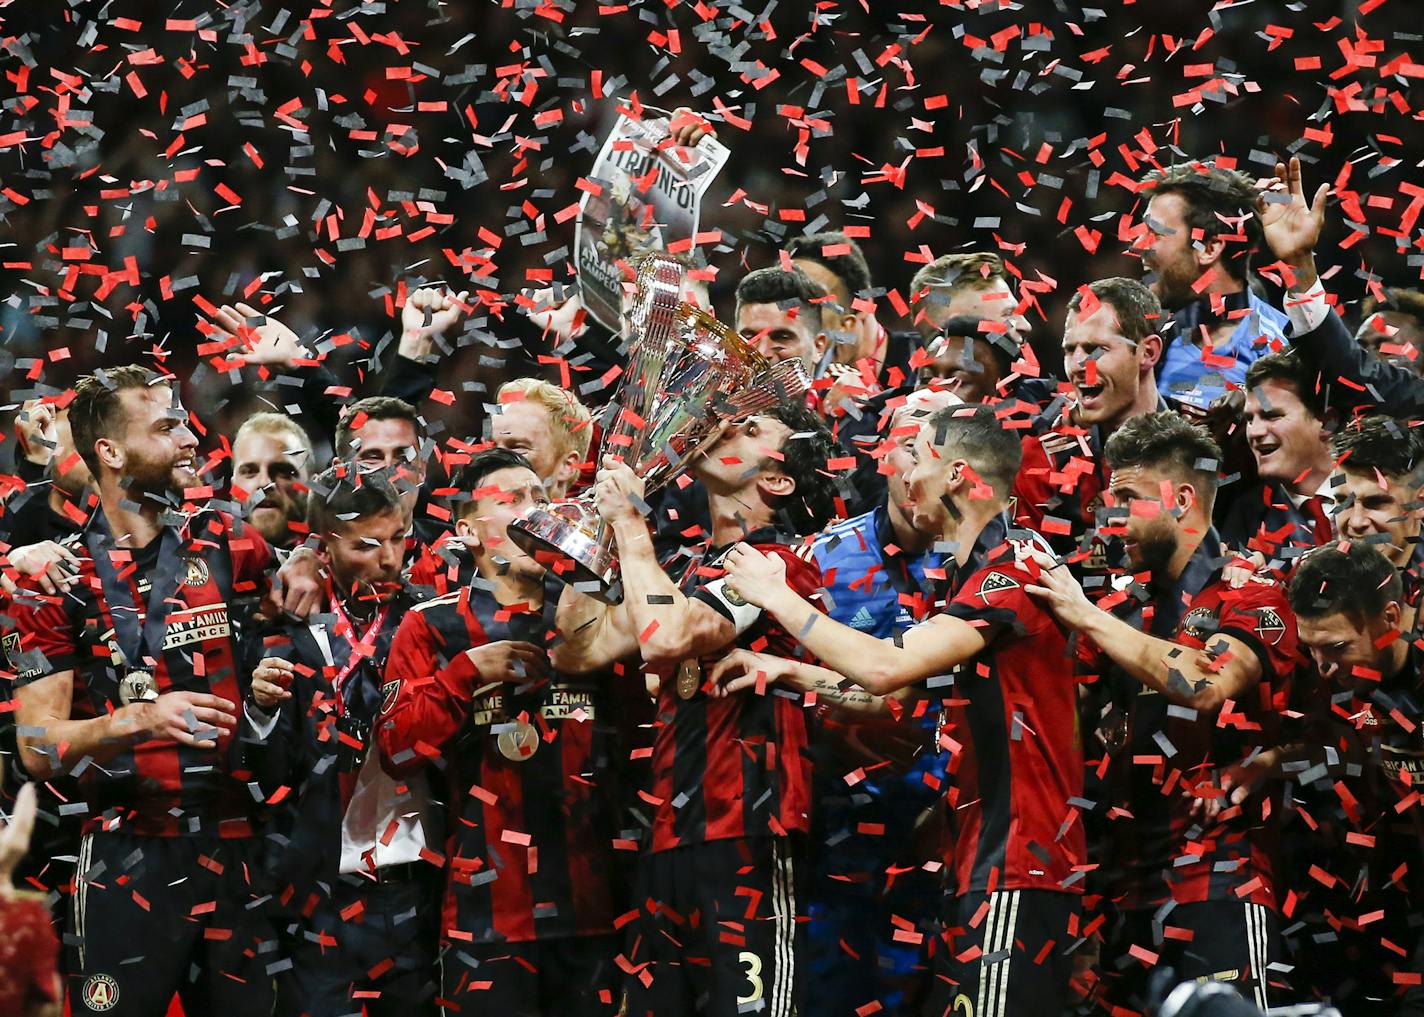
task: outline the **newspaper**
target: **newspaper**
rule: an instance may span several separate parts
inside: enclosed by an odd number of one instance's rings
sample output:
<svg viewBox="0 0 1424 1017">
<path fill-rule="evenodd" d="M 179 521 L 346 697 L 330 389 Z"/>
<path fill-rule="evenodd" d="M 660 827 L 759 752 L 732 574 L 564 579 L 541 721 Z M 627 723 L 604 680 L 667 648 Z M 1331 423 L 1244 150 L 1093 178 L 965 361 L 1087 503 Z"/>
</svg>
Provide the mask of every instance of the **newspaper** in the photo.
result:
<svg viewBox="0 0 1424 1017">
<path fill-rule="evenodd" d="M 664 116 L 637 121 L 621 114 L 598 156 L 588 180 L 593 186 L 582 197 L 575 238 L 577 273 L 582 304 L 597 321 L 616 334 L 620 332 L 621 285 L 632 259 L 646 250 L 666 250 L 671 243 L 695 238 L 703 195 L 728 158 L 728 148 L 708 136 L 689 149 L 670 145 L 669 119 Z"/>
</svg>

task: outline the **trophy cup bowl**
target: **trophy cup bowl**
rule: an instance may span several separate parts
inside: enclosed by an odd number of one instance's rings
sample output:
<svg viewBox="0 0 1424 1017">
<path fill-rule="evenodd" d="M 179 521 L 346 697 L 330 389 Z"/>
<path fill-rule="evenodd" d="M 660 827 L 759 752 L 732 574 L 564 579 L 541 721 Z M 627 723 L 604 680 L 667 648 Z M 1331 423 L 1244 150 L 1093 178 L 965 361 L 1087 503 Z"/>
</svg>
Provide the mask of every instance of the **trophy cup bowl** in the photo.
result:
<svg viewBox="0 0 1424 1017">
<path fill-rule="evenodd" d="M 631 338 L 628 368 L 613 403 L 618 409 L 605 432 L 598 456 L 616 455 L 644 478 L 647 493 L 674 479 L 717 434 L 722 423 L 762 412 L 786 401 L 801 398 L 811 385 L 801 361 L 770 362 L 715 317 L 681 299 L 683 268 L 676 260 L 653 253 L 640 266 L 630 320 Z M 622 596 L 618 565 L 610 534 L 597 513 L 591 491 L 576 499 L 534 507 L 509 526 L 510 537 L 525 551 L 545 559 L 553 552 L 559 577 L 599 600 L 616 604 Z"/>
</svg>

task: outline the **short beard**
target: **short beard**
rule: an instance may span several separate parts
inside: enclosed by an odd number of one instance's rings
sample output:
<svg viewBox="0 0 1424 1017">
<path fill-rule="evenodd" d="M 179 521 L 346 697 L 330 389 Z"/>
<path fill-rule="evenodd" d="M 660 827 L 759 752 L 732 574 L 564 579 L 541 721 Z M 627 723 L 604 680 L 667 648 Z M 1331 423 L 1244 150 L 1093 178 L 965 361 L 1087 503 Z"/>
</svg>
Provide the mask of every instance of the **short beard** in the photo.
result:
<svg viewBox="0 0 1424 1017">
<path fill-rule="evenodd" d="M 1168 580 L 1168 566 L 1179 549 L 1179 540 L 1175 532 L 1153 534 L 1138 542 L 1139 569 L 1148 572 L 1154 580 L 1164 581 Z"/>
<path fill-rule="evenodd" d="M 127 465 L 127 470 L 122 480 L 122 486 L 131 492 L 164 499 L 177 503 L 182 499 L 183 492 L 176 482 L 174 462 L 159 464 L 150 461 L 132 460 Z"/>
<path fill-rule="evenodd" d="M 1166 310 L 1177 311 L 1199 298 L 1192 288 L 1196 278 L 1180 279 L 1172 271 L 1158 271 L 1153 273 L 1156 281 L 1156 290 L 1160 301 Z"/>
</svg>

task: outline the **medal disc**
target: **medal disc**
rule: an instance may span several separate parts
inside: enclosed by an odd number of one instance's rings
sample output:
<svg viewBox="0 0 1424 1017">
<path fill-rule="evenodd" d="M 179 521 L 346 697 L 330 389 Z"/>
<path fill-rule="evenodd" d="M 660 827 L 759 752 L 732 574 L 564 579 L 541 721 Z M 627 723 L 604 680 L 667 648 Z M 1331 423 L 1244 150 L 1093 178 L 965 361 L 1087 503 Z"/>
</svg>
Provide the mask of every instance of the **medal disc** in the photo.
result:
<svg viewBox="0 0 1424 1017">
<path fill-rule="evenodd" d="M 522 762 L 530 758 L 538 750 L 540 739 L 537 729 L 531 724 L 525 721 L 513 721 L 508 724 L 507 728 L 498 735 L 496 741 L 497 748 L 504 757 L 515 762 Z"/>
<path fill-rule="evenodd" d="M 119 697 L 123 705 L 129 705 L 135 702 L 153 701 L 159 697 L 156 680 L 150 671 L 133 670 L 126 673 L 120 681 L 119 688 Z"/>
<path fill-rule="evenodd" d="M 679 667 L 676 682 L 676 690 L 679 697 L 685 700 L 693 698 L 700 689 L 702 682 L 702 670 L 696 658 L 683 661 Z"/>
</svg>

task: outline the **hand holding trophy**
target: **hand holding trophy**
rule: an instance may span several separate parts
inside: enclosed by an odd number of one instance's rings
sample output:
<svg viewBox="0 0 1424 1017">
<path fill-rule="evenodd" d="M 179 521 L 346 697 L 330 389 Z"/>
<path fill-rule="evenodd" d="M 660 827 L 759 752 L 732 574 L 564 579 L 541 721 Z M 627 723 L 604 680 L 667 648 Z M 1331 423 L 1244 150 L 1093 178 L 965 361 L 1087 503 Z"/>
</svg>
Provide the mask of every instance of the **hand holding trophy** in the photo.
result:
<svg viewBox="0 0 1424 1017">
<path fill-rule="evenodd" d="M 646 255 L 638 272 L 630 318 L 631 338 L 628 368 L 613 403 L 615 416 L 606 428 L 598 457 L 617 456 L 644 479 L 648 493 L 673 480 L 719 431 L 720 425 L 804 396 L 812 382 L 799 360 L 773 364 L 710 314 L 682 300 L 683 266 L 661 253 Z M 510 526 L 510 536 L 530 553 L 555 551 L 573 565 L 563 576 L 588 594 L 614 604 L 622 599 L 618 565 L 611 538 L 588 494 L 578 499 L 534 507 Z"/>
</svg>

